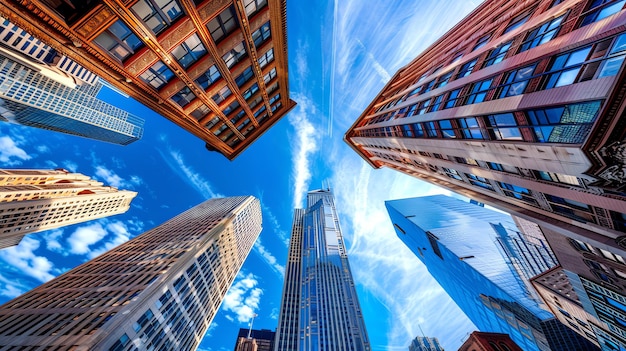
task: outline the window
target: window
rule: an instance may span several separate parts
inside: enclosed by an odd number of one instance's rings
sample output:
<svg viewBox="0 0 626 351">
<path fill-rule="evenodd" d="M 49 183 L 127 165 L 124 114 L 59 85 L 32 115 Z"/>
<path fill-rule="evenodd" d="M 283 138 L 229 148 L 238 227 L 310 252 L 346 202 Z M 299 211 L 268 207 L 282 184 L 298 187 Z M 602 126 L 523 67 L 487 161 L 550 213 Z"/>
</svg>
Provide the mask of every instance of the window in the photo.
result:
<svg viewBox="0 0 626 351">
<path fill-rule="evenodd" d="M 538 142 L 544 142 L 566 143 L 573 144 L 582 143 L 590 131 L 591 125 L 595 119 L 600 106 L 600 100 L 582 103 L 550 108 L 534 110 L 530 110 L 526 112 L 531 125 Z"/>
<path fill-rule="evenodd" d="M 434 138 L 438 137 L 437 136 L 437 132 L 434 120 L 430 122 L 425 122 L 424 124 L 424 128 L 426 131 L 426 133 L 427 137 Z"/>
<path fill-rule="evenodd" d="M 504 81 L 504 85 L 500 87 L 497 94 L 498 98 L 503 98 L 523 94 L 528 82 L 532 76 L 534 72 L 535 68 L 537 64 L 535 63 L 528 66 L 506 73 Z"/>
<path fill-rule="evenodd" d="M 269 104 L 271 105 L 273 104 L 280 99 L 280 94 L 278 94 L 276 95 L 271 98 L 270 97 Z"/>
<path fill-rule="evenodd" d="M 274 53 L 273 48 L 269 50 L 263 55 L 262 55 L 258 58 L 258 62 L 260 66 L 261 69 L 263 69 L 267 64 L 272 62 L 274 59 Z"/>
<path fill-rule="evenodd" d="M 532 48 L 543 44 L 553 39 L 557 34 L 559 30 L 565 15 L 563 15 L 550 21 L 544 23 L 537 28 L 530 31 L 526 36 L 525 41 L 521 45 L 519 52 L 523 52 Z"/>
<path fill-rule="evenodd" d="M 271 68 L 273 69 L 267 73 L 264 77 L 264 83 L 267 84 L 276 77 L 276 70 L 275 68 Z"/>
<path fill-rule="evenodd" d="M 232 93 L 228 86 L 224 86 L 214 95 L 212 97 L 213 101 L 218 105 L 228 97 L 232 94 Z"/>
<path fill-rule="evenodd" d="M 560 214 L 578 221 L 583 222 L 594 222 L 593 214 L 592 216 L 591 212 L 591 208 L 587 205 L 576 201 L 555 196 L 548 194 L 544 194 L 547 200 L 549 201 L 553 211 Z M 571 239 L 569 243 L 572 243 Z"/>
<path fill-rule="evenodd" d="M 201 42 L 197 34 L 193 34 L 180 45 L 173 50 L 172 54 L 177 60 L 183 68 L 187 68 L 197 61 L 201 57 L 207 52 L 204 46 Z"/>
<path fill-rule="evenodd" d="M 484 136 L 482 131 L 475 117 L 469 117 L 467 118 L 463 118 L 457 119 L 461 133 L 465 139 L 486 139 L 485 134 Z"/>
<path fill-rule="evenodd" d="M 247 53 L 245 46 L 243 41 L 236 45 L 230 50 L 223 55 L 222 58 L 230 70 L 235 64 L 236 64 L 242 60 L 242 59 Z"/>
<path fill-rule="evenodd" d="M 174 95 L 172 96 L 172 100 L 174 101 L 182 107 L 186 106 L 188 104 L 196 97 L 188 86 L 186 86 Z"/>
<path fill-rule="evenodd" d="M 482 177 L 471 174 L 466 173 L 465 175 L 466 175 L 468 179 L 471 184 L 491 191 L 495 191 L 494 190 L 492 186 L 487 179 Z"/>
<path fill-rule="evenodd" d="M 463 53 L 462 52 L 460 53 L 455 54 L 455 55 L 452 59 L 450 63 L 454 63 L 458 61 L 463 57 Z"/>
<path fill-rule="evenodd" d="M 478 39 L 476 44 L 475 45 L 472 49 L 472 51 L 474 51 L 484 46 L 488 43 L 490 39 L 492 34 L 491 33 L 487 33 L 489 34 L 484 35 Z"/>
<path fill-rule="evenodd" d="M 141 79 L 152 86 L 156 89 L 159 89 L 165 85 L 174 75 L 172 71 L 161 61 L 158 61 L 146 71 L 140 75 Z"/>
<path fill-rule="evenodd" d="M 458 72 L 456 76 L 456 80 L 457 79 L 467 76 L 472 73 L 472 71 L 477 62 L 478 58 L 475 59 L 470 61 L 462 65 Z"/>
<path fill-rule="evenodd" d="M 433 87 L 435 83 L 435 79 L 434 79 L 429 82 L 423 85 L 422 93 L 425 93 L 431 90 Z"/>
<path fill-rule="evenodd" d="M 238 26 L 236 18 L 235 8 L 232 4 L 230 7 L 225 10 L 207 24 L 207 26 L 212 37 L 215 42 L 218 43 L 222 40 L 229 34 L 235 30 Z"/>
<path fill-rule="evenodd" d="M 221 75 L 219 71 L 216 66 L 217 65 L 212 65 L 206 72 L 196 79 L 196 83 L 206 90 L 206 89 L 221 78 Z"/>
<path fill-rule="evenodd" d="M 224 115 L 227 115 L 231 113 L 235 110 L 240 107 L 239 101 L 235 100 L 223 110 Z"/>
<path fill-rule="evenodd" d="M 181 7 L 176 0 L 141 0 L 131 7 L 131 8 L 140 19 L 156 34 L 158 34 L 168 27 L 178 18 L 183 14 Z"/>
<path fill-rule="evenodd" d="M 451 108 L 455 106 L 456 102 L 459 98 L 459 94 L 461 90 L 461 88 L 460 88 L 450 92 L 446 100 L 444 105 L 444 109 L 446 109 Z"/>
<path fill-rule="evenodd" d="M 443 170 L 449 178 L 455 179 L 458 180 L 463 181 L 462 177 L 460 176 L 459 172 L 453 169 L 442 167 Z"/>
<path fill-rule="evenodd" d="M 262 8 L 267 5 L 267 0 L 244 0 L 244 5 L 247 16 L 250 17 L 257 13 Z"/>
<path fill-rule="evenodd" d="M 491 85 L 493 78 L 487 79 L 479 82 L 473 83 L 470 93 L 467 97 L 465 104 L 466 105 L 483 102 L 485 99 L 488 91 Z"/>
<path fill-rule="evenodd" d="M 252 33 L 252 37 L 256 48 L 257 48 L 267 40 L 269 39 L 271 35 L 270 28 L 270 22 L 267 22 L 264 24 L 258 29 Z"/>
<path fill-rule="evenodd" d="M 444 138 L 456 138 L 452 124 L 450 120 L 441 120 L 437 123 L 439 123 L 439 127 L 442 134 Z"/>
<path fill-rule="evenodd" d="M 235 81 L 238 87 L 242 86 L 254 76 L 253 72 L 252 67 L 247 67 L 241 74 L 235 78 Z"/>
<path fill-rule="evenodd" d="M 452 76 L 453 72 L 454 71 L 451 71 L 441 76 L 437 81 L 437 82 L 434 87 L 435 89 L 438 88 L 445 86 L 449 81 Z"/>
<path fill-rule="evenodd" d="M 247 100 L 255 94 L 259 89 L 258 84 L 256 83 L 254 83 L 251 87 L 244 92 L 242 94 L 244 98 L 245 99 Z"/>
<path fill-rule="evenodd" d="M 616 75 L 619 71 L 623 63 L 626 56 L 626 34 L 621 34 L 623 35 L 618 36 L 613 43 L 612 47 L 608 54 L 608 60 L 603 61 L 598 78 Z"/>
<path fill-rule="evenodd" d="M 580 27 L 585 26 L 594 22 L 599 21 L 616 13 L 620 11 L 623 7 L 626 2 L 625 0 L 618 1 L 614 0 L 594 0 L 591 4 L 587 13 L 583 17 Z"/>
<path fill-rule="evenodd" d="M 191 116 L 195 118 L 195 119 L 199 121 L 200 120 L 207 115 L 210 111 L 210 109 L 205 105 L 203 104 L 201 105 L 193 111 L 191 112 Z"/>
<path fill-rule="evenodd" d="M 130 56 L 135 53 L 137 49 L 143 46 L 143 44 L 135 34 L 120 20 L 118 20 L 94 39 L 97 44 L 121 61 L 123 61 Z"/>
<path fill-rule="evenodd" d="M 530 17 L 532 13 L 533 12 L 528 12 L 519 15 L 513 18 L 503 32 L 503 34 L 505 34 L 518 28 L 522 26 Z"/>
<path fill-rule="evenodd" d="M 521 133 L 517 125 L 514 115 L 511 113 L 502 113 L 504 114 L 499 114 L 487 116 L 486 121 L 488 124 L 488 131 L 492 139 L 497 140 L 523 140 Z"/>
<path fill-rule="evenodd" d="M 532 193 L 529 189 L 519 186 L 507 183 L 502 182 L 498 182 L 499 187 L 502 189 L 506 196 L 518 199 L 531 204 L 536 205 L 537 201 L 532 197 Z"/>
<path fill-rule="evenodd" d="M 566 85 L 572 84 L 574 83 L 583 64 L 591 51 L 591 46 L 588 46 L 581 49 L 571 52 L 556 56 L 551 65 L 549 66 L 548 71 L 551 72 L 546 78 L 545 89 L 549 89 Z"/>
<path fill-rule="evenodd" d="M 504 43 L 490 51 L 485 60 L 483 67 L 487 67 L 502 61 L 506 55 L 512 44 L 512 41 L 507 41 L 509 42 Z"/>
<path fill-rule="evenodd" d="M 441 107 L 442 102 L 443 94 L 442 94 L 435 97 L 429 111 L 432 112 L 438 111 Z"/>
<path fill-rule="evenodd" d="M 575 176 L 566 175 L 558 173 L 543 171 L 534 171 L 537 178 L 542 180 L 559 183 L 568 184 L 579 186 L 580 184 L 578 180 Z"/>
<path fill-rule="evenodd" d="M 123 350 L 125 346 L 129 343 L 130 339 L 127 335 L 128 334 L 123 334 L 109 349 L 109 351 L 119 351 Z"/>
</svg>

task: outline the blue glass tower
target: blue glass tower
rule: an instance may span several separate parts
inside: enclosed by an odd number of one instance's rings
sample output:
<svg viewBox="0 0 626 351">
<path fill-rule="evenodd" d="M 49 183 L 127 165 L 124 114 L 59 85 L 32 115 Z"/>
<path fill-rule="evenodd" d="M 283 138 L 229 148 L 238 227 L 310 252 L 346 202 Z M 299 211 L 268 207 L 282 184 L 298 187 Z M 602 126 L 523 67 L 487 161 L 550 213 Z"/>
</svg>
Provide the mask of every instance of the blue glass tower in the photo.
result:
<svg viewBox="0 0 626 351">
<path fill-rule="evenodd" d="M 440 345 L 437 339 L 438 338 L 422 337 L 417 336 L 412 342 L 409 346 L 408 351 L 445 351 Z"/>
<path fill-rule="evenodd" d="M 551 313 L 540 308 L 538 303 L 526 291 L 522 279 L 507 263 L 497 245 L 497 235 L 491 224 L 499 224 L 509 227 L 515 227 L 509 216 L 443 195 L 425 197 L 387 201 L 386 206 L 398 236 L 426 266 L 431 274 L 477 327 L 481 331 L 509 334 L 512 340 L 526 351 L 547 350 L 598 350 L 595 346 L 573 332 L 556 320 Z"/>
<path fill-rule="evenodd" d="M 286 267 L 282 301 L 276 340 L 276 351 L 298 351 L 315 350 L 338 351 L 367 351 L 371 350 L 363 318 L 349 265 L 332 193 L 328 189 L 308 192 L 306 209 L 295 209 L 288 261 Z"/>
</svg>

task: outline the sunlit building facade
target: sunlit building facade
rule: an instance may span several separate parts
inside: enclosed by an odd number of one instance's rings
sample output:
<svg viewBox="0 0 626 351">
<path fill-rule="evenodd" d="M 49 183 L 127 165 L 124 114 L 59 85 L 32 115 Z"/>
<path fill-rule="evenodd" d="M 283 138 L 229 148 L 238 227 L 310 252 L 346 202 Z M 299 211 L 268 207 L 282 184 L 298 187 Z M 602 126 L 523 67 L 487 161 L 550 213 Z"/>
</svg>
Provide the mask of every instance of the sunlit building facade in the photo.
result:
<svg viewBox="0 0 626 351">
<path fill-rule="evenodd" d="M 619 0 L 552 0 L 530 1 L 487 0 L 407 65 L 398 71 L 346 133 L 345 141 L 374 168 L 388 167 L 467 196 L 566 235 L 608 238 L 616 248 L 626 230 L 626 191 L 624 137 L 626 121 L 624 116 L 626 84 L 623 63 L 626 56 L 626 2 Z"/>
<path fill-rule="evenodd" d="M 371 349 L 349 264 L 332 192 L 328 190 L 317 190 L 307 193 L 307 209 L 295 209 L 280 312 L 277 331 L 275 351 L 294 351 L 317 350 L 340 351 L 367 351 Z"/>
<path fill-rule="evenodd" d="M 17 245 L 26 234 L 57 228 L 94 219 L 106 217 L 112 215 L 124 213 L 130 208 L 130 203 L 137 193 L 106 186 L 101 182 L 91 179 L 87 176 L 77 173 L 71 173 L 65 170 L 36 170 L 0 169 L 0 249 Z"/>
<path fill-rule="evenodd" d="M 34 1 L 8 0 L 0 8 L 0 14 L 27 30 L 62 54 L 74 60 L 124 92 L 204 141 L 208 150 L 216 150 L 230 159 L 234 158 L 296 105 L 290 98 L 288 75 L 285 0 L 233 0 L 223 1 L 201 0 L 188 1 L 180 0 L 141 0 L 126 2 L 115 0 L 98 1 L 94 0 L 67 1 L 38 0 Z"/>
<path fill-rule="evenodd" d="M 136 237 L 127 242 L 0 306 L 0 349 L 15 349 L 30 350 L 46 348 L 78 351 L 97 350 L 195 350 L 204 336 L 222 301 L 261 230 L 261 215 L 260 202 L 251 195 L 227 198 L 211 199 Z"/>
<path fill-rule="evenodd" d="M 514 225 L 510 216 L 447 196 L 438 195 L 425 197 L 386 201 L 386 206 L 397 235 L 426 266 L 431 274 L 480 331 L 508 334 L 514 342 L 526 351 L 537 350 L 597 350 L 597 347 L 565 326 L 539 304 L 527 290 L 522 277 L 508 265 L 496 242 L 497 235 L 491 223 L 499 223 L 506 226 Z"/>
<path fill-rule="evenodd" d="M 441 347 L 437 339 L 438 338 L 422 337 L 418 336 L 413 340 L 409 346 L 408 351 L 444 351 L 443 347 Z"/>
</svg>

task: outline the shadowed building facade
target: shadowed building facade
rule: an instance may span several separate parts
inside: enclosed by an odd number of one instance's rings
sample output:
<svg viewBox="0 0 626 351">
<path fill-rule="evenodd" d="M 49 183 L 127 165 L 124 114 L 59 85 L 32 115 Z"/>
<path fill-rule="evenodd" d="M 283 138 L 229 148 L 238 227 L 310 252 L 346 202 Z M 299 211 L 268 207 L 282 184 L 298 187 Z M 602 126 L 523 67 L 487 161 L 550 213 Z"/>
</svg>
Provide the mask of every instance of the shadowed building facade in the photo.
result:
<svg viewBox="0 0 626 351">
<path fill-rule="evenodd" d="M 275 332 L 270 330 L 264 329 L 259 330 L 255 329 L 248 329 L 240 328 L 238 335 L 237 342 L 233 351 L 274 351 Z"/>
<path fill-rule="evenodd" d="M 407 65 L 398 71 L 346 133 L 345 141 L 374 168 L 389 167 L 495 207 L 565 235 L 612 241 L 613 247 L 617 247 L 626 230 L 626 153 L 623 141 L 626 133 L 624 113 L 626 91 L 624 61 L 626 54 L 626 2 L 616 0 L 553 0 L 527 1 L 487 0 Z"/>
<path fill-rule="evenodd" d="M 507 263 L 496 242 L 497 235 L 491 224 L 499 223 L 505 226 L 514 226 L 513 221 L 507 215 L 447 196 L 433 196 L 387 201 L 386 206 L 397 235 L 425 265 L 431 274 L 480 331 L 509 334 L 511 339 L 524 350 L 581 351 L 597 350 L 596 346 L 569 329 L 542 307 L 527 290 L 522 277 Z"/>
<path fill-rule="evenodd" d="M 126 212 L 130 207 L 130 203 L 137 193 L 106 186 L 99 182 L 79 173 L 73 173 L 63 170 L 38 170 L 0 169 L 0 249 L 19 244 L 24 235 Z"/>
<path fill-rule="evenodd" d="M 307 193 L 307 209 L 295 209 L 280 312 L 277 331 L 275 351 L 294 351 L 317 350 L 340 351 L 367 351 L 371 349 L 349 264 L 333 196 L 330 190 L 318 190 Z"/>
<path fill-rule="evenodd" d="M 417 337 L 413 340 L 409 346 L 408 351 L 444 351 L 443 347 L 441 347 L 437 339 L 438 338 L 422 337 Z"/>
<path fill-rule="evenodd" d="M 287 63 L 286 4 L 284 0 L 167 0 L 163 1 L 151 0 L 98 0 L 64 1 L 42 0 L 31 1 L 11 0 L 0 4 L 0 14 L 26 30 L 61 54 L 66 56 L 98 75 L 123 92 L 134 98 L 206 142 L 206 148 L 222 153 L 230 159 L 234 158 L 296 105 L 290 98 Z"/>
<path fill-rule="evenodd" d="M 129 241 L 0 306 L 0 349 L 13 349 L 32 350 L 46 347 L 67 350 L 195 350 L 204 336 L 223 299 L 261 230 L 261 211 L 259 201 L 250 195 L 209 200 L 140 235 Z"/>
<path fill-rule="evenodd" d="M 457 351 L 472 351 L 479 350 L 502 351 L 523 351 L 518 345 L 513 342 L 509 336 L 505 334 L 478 332 L 476 331 L 471 333 L 469 337 Z"/>
</svg>

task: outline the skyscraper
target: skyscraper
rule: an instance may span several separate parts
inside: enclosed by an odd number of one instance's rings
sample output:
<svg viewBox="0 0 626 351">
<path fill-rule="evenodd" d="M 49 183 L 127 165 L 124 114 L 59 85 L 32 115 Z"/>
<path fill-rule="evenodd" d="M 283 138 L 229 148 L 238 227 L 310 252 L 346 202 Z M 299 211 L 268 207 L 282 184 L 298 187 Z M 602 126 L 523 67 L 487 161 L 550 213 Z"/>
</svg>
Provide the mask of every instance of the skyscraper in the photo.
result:
<svg viewBox="0 0 626 351">
<path fill-rule="evenodd" d="M 506 226 L 514 225 L 509 216 L 450 197 L 439 195 L 417 198 L 387 201 L 386 206 L 398 236 L 426 266 L 432 275 L 480 331 L 508 334 L 514 342 L 526 351 L 535 350 L 596 350 L 596 346 L 563 325 L 549 312 L 541 308 L 539 304 L 526 289 L 521 276 L 507 264 L 496 243 L 497 236 L 491 223 L 500 223 Z"/>
<path fill-rule="evenodd" d="M 252 329 L 247 329 L 241 328 L 239 331 L 237 340 L 234 351 L 273 351 L 276 332 L 264 329 L 260 330 Z"/>
<path fill-rule="evenodd" d="M 529 1 L 487 0 L 407 65 L 398 71 L 347 132 L 345 138 L 348 144 L 374 168 L 388 167 L 459 193 L 569 236 L 604 237 L 617 247 L 626 230 L 626 182 L 624 142 L 626 117 L 622 112 L 626 106 L 624 59 L 626 55 L 626 11 L 622 0 L 551 0 Z"/>
<path fill-rule="evenodd" d="M 290 98 L 288 72 L 285 0 L 233 0 L 221 1 L 141 0 L 129 2 L 118 0 L 73 0 L 61 1 L 39 0 L 27 4 L 18 0 L 7 0 L 0 7 L 0 14 L 27 30 L 62 54 L 75 61 L 127 94 L 206 142 L 207 149 L 218 151 L 230 159 L 234 158 L 258 138 L 296 105 Z"/>
<path fill-rule="evenodd" d="M 76 268 L 0 306 L 0 348 L 33 348 L 43 346 L 68 350 L 194 350 L 200 342 L 215 315 L 220 304 L 261 230 L 261 211 L 259 201 L 251 196 L 235 197 L 209 200 L 193 208 Z"/>
<path fill-rule="evenodd" d="M 445 351 L 440 345 L 437 338 L 424 337 L 418 337 L 413 340 L 409 346 L 408 351 Z"/>
<path fill-rule="evenodd" d="M 330 190 L 316 190 L 307 193 L 307 209 L 295 209 L 279 319 L 276 340 L 276 351 L 296 351 L 315 350 L 344 351 L 366 351 L 371 350 L 352 276 L 334 202 L 334 198 Z"/>
<path fill-rule="evenodd" d="M 0 169 L 0 249 L 18 244 L 26 234 L 51 229 L 126 212 L 129 208 L 131 201 L 138 193 L 107 186 L 84 175 L 63 170 L 19 170 Z"/>
<path fill-rule="evenodd" d="M 515 344 L 508 335 L 496 333 L 476 332 L 477 331 L 471 333 L 469 337 L 458 350 L 459 351 L 491 350 L 500 351 L 523 351 L 519 346 Z"/>
</svg>

